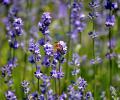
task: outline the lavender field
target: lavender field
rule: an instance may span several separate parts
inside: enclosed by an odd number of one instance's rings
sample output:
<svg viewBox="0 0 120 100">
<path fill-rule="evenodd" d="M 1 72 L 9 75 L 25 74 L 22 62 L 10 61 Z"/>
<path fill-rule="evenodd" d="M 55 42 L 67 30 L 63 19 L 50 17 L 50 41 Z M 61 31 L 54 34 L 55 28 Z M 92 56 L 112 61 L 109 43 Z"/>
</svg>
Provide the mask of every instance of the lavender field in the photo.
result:
<svg viewBox="0 0 120 100">
<path fill-rule="evenodd" d="M 120 100 L 120 0 L 0 0 L 0 100 Z"/>
</svg>

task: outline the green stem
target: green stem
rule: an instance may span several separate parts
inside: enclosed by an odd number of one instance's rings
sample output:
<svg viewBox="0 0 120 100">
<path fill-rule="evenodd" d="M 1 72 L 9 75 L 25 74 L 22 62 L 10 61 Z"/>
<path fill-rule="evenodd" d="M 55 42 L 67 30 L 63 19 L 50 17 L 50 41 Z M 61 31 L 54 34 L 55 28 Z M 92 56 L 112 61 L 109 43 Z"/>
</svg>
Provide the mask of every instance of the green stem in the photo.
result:
<svg viewBox="0 0 120 100">
<path fill-rule="evenodd" d="M 57 94 L 57 86 L 56 79 L 54 79 L 55 85 L 55 94 Z"/>
<path fill-rule="evenodd" d="M 27 59 L 27 53 L 25 51 L 24 60 L 24 64 L 23 77 L 23 81 L 25 79 L 26 75 L 26 69 L 27 65 L 26 67 Z"/>
<path fill-rule="evenodd" d="M 58 79 L 59 89 L 59 96 L 61 92 L 61 85 L 60 78 Z M 60 65 L 61 65 L 59 61 L 59 74 L 60 72 Z"/>
<path fill-rule="evenodd" d="M 38 80 L 38 93 L 39 91 L 39 78 Z"/>
<path fill-rule="evenodd" d="M 71 38 L 70 33 L 69 33 L 67 39 L 67 49 L 68 47 L 67 52 L 68 50 L 66 57 L 66 70 L 65 74 L 66 72 L 65 77 L 65 82 L 64 80 L 65 84 L 65 86 L 64 87 L 66 91 L 66 87 L 68 78 L 69 68 L 68 69 L 69 65 L 68 67 L 69 58 L 70 54 L 69 56 L 70 50 L 71 40 L 70 42 Z M 70 7 L 69 18 L 69 32 L 72 32 L 71 31 L 71 9 Z M 71 4 L 71 0 L 70 1 L 70 6 Z"/>
<path fill-rule="evenodd" d="M 97 65 L 93 64 L 94 72 L 94 99 L 96 100 L 96 91 L 97 93 L 96 88 L 96 70 L 97 72 L 96 66 Z M 95 61 L 95 38 L 93 38 L 93 58 Z M 95 19 L 93 17 L 93 35 L 95 31 Z M 92 10 L 94 14 L 94 7 Z"/>
</svg>

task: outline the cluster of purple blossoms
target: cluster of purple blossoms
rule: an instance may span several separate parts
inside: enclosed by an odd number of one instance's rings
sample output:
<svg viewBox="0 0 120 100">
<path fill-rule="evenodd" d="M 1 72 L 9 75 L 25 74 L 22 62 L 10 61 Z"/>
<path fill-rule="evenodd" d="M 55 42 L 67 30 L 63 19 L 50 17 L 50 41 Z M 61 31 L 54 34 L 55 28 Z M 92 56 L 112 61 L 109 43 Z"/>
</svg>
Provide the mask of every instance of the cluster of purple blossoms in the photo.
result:
<svg viewBox="0 0 120 100">
<path fill-rule="evenodd" d="M 21 84 L 21 85 L 23 89 L 24 94 L 28 94 L 30 92 L 30 88 L 29 87 L 30 83 L 28 81 L 24 80 Z"/>
<path fill-rule="evenodd" d="M 93 96 L 92 96 L 91 92 L 85 92 L 85 91 L 87 84 L 87 83 L 83 78 L 79 77 L 76 81 L 77 82 L 72 83 L 74 84 L 69 85 L 67 89 L 68 93 L 68 95 L 67 95 L 69 100 L 93 100 Z"/>
<path fill-rule="evenodd" d="M 51 22 L 51 17 L 49 12 L 45 12 L 45 14 L 44 12 L 41 18 L 41 20 L 38 24 L 39 30 L 43 33 L 41 34 L 45 35 L 49 34 L 49 28 L 48 28 Z"/>
<path fill-rule="evenodd" d="M 99 0 L 92 0 L 89 4 L 90 7 L 92 11 L 91 11 L 88 16 L 91 20 L 92 18 L 93 23 L 94 24 L 97 17 L 100 15 L 98 11 L 98 9 L 100 4 Z M 87 34 L 93 39 L 97 38 L 98 36 L 96 31 L 95 30 L 95 29 L 92 30 L 92 31 Z M 95 26 L 93 24 L 93 27 Z"/>
<path fill-rule="evenodd" d="M 72 75 L 78 75 L 80 71 L 80 67 L 79 69 L 80 65 L 80 56 L 76 53 L 74 53 L 72 57 L 72 61 L 68 63 L 73 66 L 74 66 L 74 70 L 72 71 Z"/>
<path fill-rule="evenodd" d="M 14 58 L 10 60 L 9 60 L 7 64 L 3 67 L 2 68 L 1 72 L 2 70 L 2 76 L 5 77 L 11 77 L 12 73 L 12 71 L 17 65 L 17 60 L 18 59 Z"/>
<path fill-rule="evenodd" d="M 118 5 L 116 1 L 114 4 L 111 0 L 106 0 L 105 5 L 106 10 L 108 10 L 109 11 L 106 16 L 106 20 L 105 24 L 106 26 L 109 30 L 109 37 L 108 35 L 109 39 L 108 48 L 109 50 L 106 54 L 106 58 L 111 59 L 115 57 L 116 55 L 113 50 L 115 46 L 115 42 L 112 38 L 111 29 L 114 25 L 115 27 L 115 16 L 113 12 L 114 12 L 114 10 L 118 9 Z"/>
<path fill-rule="evenodd" d="M 45 54 L 49 56 L 53 56 L 53 50 L 54 52 L 53 48 L 53 44 L 52 46 L 48 41 L 44 46 L 44 48 Z"/>
<path fill-rule="evenodd" d="M 97 64 L 101 64 L 102 62 L 102 58 L 98 57 L 94 58 L 96 59 L 91 59 L 90 62 L 91 65 Z"/>
<path fill-rule="evenodd" d="M 105 24 L 107 27 L 111 27 L 114 26 L 115 22 L 115 16 L 113 15 L 107 15 Z"/>
<path fill-rule="evenodd" d="M 59 79 L 60 79 L 64 77 L 64 72 L 63 74 L 62 70 L 58 71 L 55 69 L 53 69 L 50 73 L 52 78 Z"/>
<path fill-rule="evenodd" d="M 84 30 L 86 25 L 85 22 L 85 15 L 82 10 L 83 7 L 82 3 L 80 1 L 80 3 L 76 1 L 74 1 L 72 5 L 71 12 L 71 21 L 73 28 L 73 32 L 72 37 L 73 39 L 77 37 L 78 37 L 78 33 L 83 31 Z"/>
<path fill-rule="evenodd" d="M 113 27 L 115 23 L 115 17 L 112 13 L 114 10 L 118 9 L 118 4 L 116 3 L 118 2 L 114 3 L 110 0 L 106 0 L 105 5 L 106 10 L 109 10 L 110 13 L 108 14 L 107 15 L 105 25 L 108 27 Z"/>
<path fill-rule="evenodd" d="M 35 63 L 39 61 L 40 61 L 41 57 L 40 53 L 39 44 L 37 42 L 35 43 L 34 39 L 31 38 L 29 42 L 29 49 L 28 50 L 33 54 L 31 55 L 30 55 L 28 59 L 30 63 Z"/>
<path fill-rule="evenodd" d="M 64 77 L 64 72 L 63 74 L 61 66 L 59 66 L 59 69 L 58 67 L 59 71 L 57 71 L 57 64 L 60 65 L 61 65 L 64 61 L 64 55 L 65 55 L 67 51 L 67 47 L 65 42 L 61 41 L 60 41 L 56 44 L 55 45 L 55 49 L 53 57 L 54 57 L 53 61 L 52 62 L 52 71 L 50 73 L 52 78 L 55 78 L 60 79 Z"/>
<path fill-rule="evenodd" d="M 40 69 L 40 66 L 37 66 L 36 72 L 34 72 L 34 76 L 38 79 L 42 79 L 43 75 L 43 74 Z"/>
<path fill-rule="evenodd" d="M 18 13 L 17 9 L 14 7 L 12 7 L 9 12 L 8 15 L 8 16 L 5 21 L 6 28 L 7 32 L 7 36 L 10 47 L 16 49 L 19 47 L 19 44 L 17 40 L 16 39 L 17 36 L 21 36 L 23 33 L 23 22 L 21 18 L 17 17 L 17 13 Z"/>
</svg>

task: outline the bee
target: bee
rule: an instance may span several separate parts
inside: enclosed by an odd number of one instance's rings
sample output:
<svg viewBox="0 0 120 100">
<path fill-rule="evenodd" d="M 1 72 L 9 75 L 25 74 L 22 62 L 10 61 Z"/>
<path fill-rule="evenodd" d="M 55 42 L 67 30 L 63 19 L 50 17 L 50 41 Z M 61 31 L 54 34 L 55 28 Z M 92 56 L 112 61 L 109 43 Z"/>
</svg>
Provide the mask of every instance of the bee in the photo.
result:
<svg viewBox="0 0 120 100">
<path fill-rule="evenodd" d="M 54 46 L 54 51 L 57 52 L 57 51 L 62 53 L 63 49 L 62 45 L 58 42 L 56 42 Z"/>
</svg>

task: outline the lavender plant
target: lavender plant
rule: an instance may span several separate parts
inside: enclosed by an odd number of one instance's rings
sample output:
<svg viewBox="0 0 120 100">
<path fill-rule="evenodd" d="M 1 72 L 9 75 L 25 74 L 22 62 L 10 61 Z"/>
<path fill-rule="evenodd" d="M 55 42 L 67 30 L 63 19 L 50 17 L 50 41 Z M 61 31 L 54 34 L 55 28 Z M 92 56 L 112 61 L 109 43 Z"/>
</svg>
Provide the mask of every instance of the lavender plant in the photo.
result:
<svg viewBox="0 0 120 100">
<path fill-rule="evenodd" d="M 59 1 L 55 0 L 31 0 L 19 0 L 2 0 L 0 3 L 0 21 L 0 33 L 1 31 L 0 38 L 1 36 L 0 43 L 0 84 L 0 100 L 113 100 L 120 100 L 120 95 L 119 93 L 120 89 L 119 85 L 120 81 L 119 68 L 119 55 L 120 49 L 119 42 L 119 21 L 115 18 L 119 19 L 119 7 L 120 3 L 119 1 L 105 0 L 92 0 L 89 4 L 89 1 L 79 0 L 63 0 Z M 90 40 L 87 33 L 91 36 L 92 43 L 88 40 Z M 107 58 L 110 62 L 108 64 Z M 118 24 L 114 24 L 117 22 Z"/>
</svg>

